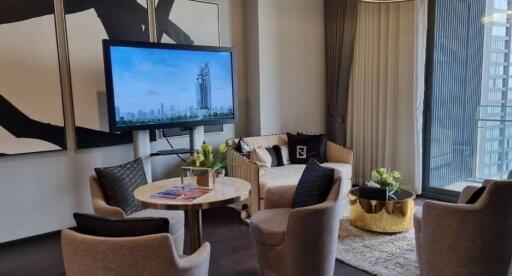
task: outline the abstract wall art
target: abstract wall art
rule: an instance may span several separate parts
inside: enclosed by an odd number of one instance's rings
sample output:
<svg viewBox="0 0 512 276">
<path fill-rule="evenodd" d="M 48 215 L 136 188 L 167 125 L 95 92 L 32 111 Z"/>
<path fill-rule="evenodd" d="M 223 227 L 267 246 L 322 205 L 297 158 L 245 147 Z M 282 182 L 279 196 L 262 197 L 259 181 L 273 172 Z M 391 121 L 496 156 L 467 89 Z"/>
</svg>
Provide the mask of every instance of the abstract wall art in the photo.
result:
<svg viewBox="0 0 512 276">
<path fill-rule="evenodd" d="M 148 15 L 145 1 L 129 0 L 111 0 L 107 1 L 85 0 L 65 0 L 64 4 L 70 63 L 75 129 L 76 147 L 79 149 L 124 144 L 133 142 L 131 132 L 123 133 L 110 133 L 108 124 L 102 48 L 102 39 L 145 41 L 149 41 Z"/>
<path fill-rule="evenodd" d="M 76 141 L 77 148 L 87 148 L 132 143 L 132 136 L 130 132 L 117 134 L 109 133 L 103 64 L 102 47 L 102 39 L 141 41 L 149 41 L 149 30 L 147 4 L 145 0 L 111 0 L 107 1 L 85 0 L 64 0 L 66 19 L 74 109 Z M 155 7 L 157 38 L 159 42 L 187 44 L 220 45 L 219 30 L 219 17 L 218 4 L 206 2 L 189 0 L 158 0 Z"/>
<path fill-rule="evenodd" d="M 55 24 L 54 5 L 52 0 L 1 0 L 0 5 L 0 150 L 0 156 L 39 152 L 62 150 L 66 149 L 66 141 L 59 67 L 59 60 Z"/>
</svg>

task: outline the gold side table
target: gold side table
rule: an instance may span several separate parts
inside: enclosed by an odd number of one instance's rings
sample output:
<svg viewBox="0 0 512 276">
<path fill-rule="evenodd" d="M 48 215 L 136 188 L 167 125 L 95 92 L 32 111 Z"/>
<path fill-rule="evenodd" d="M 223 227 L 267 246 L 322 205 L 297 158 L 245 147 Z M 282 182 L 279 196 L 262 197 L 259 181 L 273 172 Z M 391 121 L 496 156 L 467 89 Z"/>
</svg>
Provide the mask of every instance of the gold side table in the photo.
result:
<svg viewBox="0 0 512 276">
<path fill-rule="evenodd" d="M 361 229 L 381 233 L 396 233 L 408 231 L 413 227 L 413 220 L 415 208 L 415 194 L 409 191 L 402 189 L 394 194 L 395 198 L 389 198 L 385 201 L 381 200 L 377 200 L 359 197 L 359 188 L 354 188 L 349 192 L 350 214 L 350 223 L 354 226 Z"/>
</svg>

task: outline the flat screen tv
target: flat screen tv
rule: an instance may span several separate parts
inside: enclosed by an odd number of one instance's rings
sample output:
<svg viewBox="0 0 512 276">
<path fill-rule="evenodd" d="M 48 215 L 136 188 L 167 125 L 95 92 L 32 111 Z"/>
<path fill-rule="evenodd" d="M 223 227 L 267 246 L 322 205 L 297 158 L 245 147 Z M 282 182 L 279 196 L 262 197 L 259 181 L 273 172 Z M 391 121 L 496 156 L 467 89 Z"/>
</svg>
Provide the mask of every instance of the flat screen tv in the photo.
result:
<svg viewBox="0 0 512 276">
<path fill-rule="evenodd" d="M 108 110 L 110 131 L 115 132 L 122 131 L 169 128 L 178 127 L 182 128 L 235 122 L 237 117 L 237 107 L 234 71 L 234 52 L 233 48 L 137 42 L 103 40 L 103 46 Z"/>
</svg>

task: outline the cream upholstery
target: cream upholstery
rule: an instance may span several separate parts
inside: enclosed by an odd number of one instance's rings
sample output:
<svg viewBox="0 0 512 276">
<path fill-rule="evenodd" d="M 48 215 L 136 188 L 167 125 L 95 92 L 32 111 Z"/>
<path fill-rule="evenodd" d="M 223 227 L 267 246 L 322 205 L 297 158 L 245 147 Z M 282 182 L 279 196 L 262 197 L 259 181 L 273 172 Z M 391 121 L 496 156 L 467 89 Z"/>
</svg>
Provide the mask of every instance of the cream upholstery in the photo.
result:
<svg viewBox="0 0 512 276">
<path fill-rule="evenodd" d="M 301 164 L 292 164 L 280 167 L 274 167 L 266 170 L 266 172 L 260 176 L 260 191 L 263 196 L 259 197 L 263 200 L 267 187 L 270 187 L 286 185 L 296 185 L 298 182 L 306 166 Z M 350 182 L 352 174 L 352 166 L 348 164 L 340 163 L 324 163 L 323 166 L 335 169 L 335 173 L 336 177 L 340 177 L 342 180 L 342 193 L 346 194 L 351 186 Z"/>
<path fill-rule="evenodd" d="M 512 257 L 512 181 L 494 181 L 488 183 L 487 188 L 479 200 L 474 204 L 459 204 L 466 201 L 477 187 L 468 186 L 462 192 L 458 204 L 453 204 L 438 202 L 426 201 L 422 208 L 417 208 L 414 221 L 415 225 L 416 245 L 420 274 L 427 276 L 433 275 L 437 276 L 466 275 L 509 275 Z"/>
<path fill-rule="evenodd" d="M 268 169 L 260 173 L 260 169 L 256 163 L 249 160 L 242 156 L 231 147 L 227 152 L 228 174 L 231 176 L 240 178 L 248 181 L 251 185 L 251 197 L 245 201 L 249 208 L 249 214 L 253 214 L 257 211 L 263 209 L 263 201 L 267 187 L 271 187 L 285 185 L 297 185 L 299 179 L 304 169 L 305 165 L 297 165 L 293 164 Z M 327 143 L 327 163 L 322 165 L 335 168 L 337 173 L 342 177 L 342 192 L 347 193 L 351 186 L 353 155 L 352 151 L 329 141 Z M 259 147 L 263 147 L 267 148 L 276 145 L 287 145 L 287 138 L 286 133 L 266 136 L 250 137 L 244 139 L 252 149 Z M 229 144 L 234 145 L 238 142 L 238 139 L 227 140 Z"/>
<path fill-rule="evenodd" d="M 162 276 L 166 275 L 189 276 L 204 276 L 208 275 L 210 252 L 210 243 L 204 243 L 192 256 L 180 257 L 175 248 L 174 241 L 169 234 L 160 234 L 127 238 L 115 238 L 97 237 L 81 234 L 64 228 L 61 235 L 62 243 L 62 250 L 66 275 L 71 276 L 91 276 L 95 275 L 108 276 L 141 275 Z"/>
<path fill-rule="evenodd" d="M 93 209 L 96 215 L 112 218 L 139 217 L 163 217 L 168 219 L 170 224 L 169 227 L 170 233 L 174 241 L 174 244 L 178 253 L 183 254 L 184 238 L 184 212 L 180 211 L 157 210 L 153 209 L 146 209 L 135 212 L 128 216 L 118 207 L 111 206 L 106 203 L 105 198 L 97 179 L 96 176 L 90 176 L 90 186 Z"/>
<path fill-rule="evenodd" d="M 338 234 L 341 203 L 340 198 L 340 179 L 336 179 L 332 189 L 326 201 L 320 204 L 301 208 L 291 209 L 292 201 L 296 185 L 268 187 L 264 201 L 267 209 L 255 213 L 251 219 L 250 228 L 257 254 L 259 274 L 265 276 L 269 275 L 290 276 L 333 276 L 335 262 L 336 248 Z"/>
</svg>

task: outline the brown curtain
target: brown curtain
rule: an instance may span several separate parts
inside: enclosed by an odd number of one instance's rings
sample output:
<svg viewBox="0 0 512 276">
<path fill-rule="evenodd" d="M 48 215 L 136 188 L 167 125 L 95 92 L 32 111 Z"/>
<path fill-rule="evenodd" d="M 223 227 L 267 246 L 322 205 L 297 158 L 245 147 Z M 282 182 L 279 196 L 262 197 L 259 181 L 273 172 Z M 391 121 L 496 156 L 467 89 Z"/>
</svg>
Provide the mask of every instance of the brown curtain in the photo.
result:
<svg viewBox="0 0 512 276">
<path fill-rule="evenodd" d="M 325 0 L 325 35 L 326 53 L 327 95 L 327 133 L 329 140 L 345 146 L 347 139 L 347 126 L 346 124 L 350 74 L 353 60 L 357 18 L 358 0 Z"/>
</svg>

